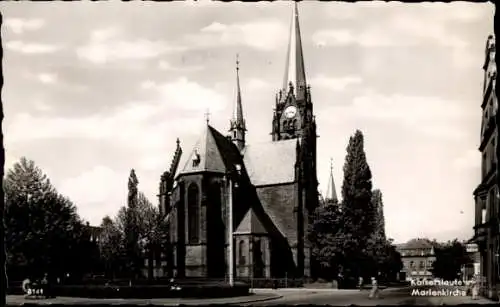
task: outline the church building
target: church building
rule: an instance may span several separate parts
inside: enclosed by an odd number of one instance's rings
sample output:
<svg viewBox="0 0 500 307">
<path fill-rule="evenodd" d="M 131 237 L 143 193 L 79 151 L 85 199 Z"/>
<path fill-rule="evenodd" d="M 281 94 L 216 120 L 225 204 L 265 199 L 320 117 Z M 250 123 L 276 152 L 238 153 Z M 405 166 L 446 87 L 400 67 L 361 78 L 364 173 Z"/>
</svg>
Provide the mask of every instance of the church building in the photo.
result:
<svg viewBox="0 0 500 307">
<path fill-rule="evenodd" d="M 228 275 L 228 257 L 233 257 L 235 278 L 305 277 L 310 276 L 311 258 L 311 248 L 307 238 L 307 230 L 319 201 L 316 167 L 316 125 L 310 88 L 307 84 L 297 8 L 295 2 L 286 62 L 284 81 L 275 98 L 273 114 L 270 139 L 262 143 L 248 144 L 246 140 L 247 132 L 240 87 L 238 61 L 236 71 L 237 94 L 233 116 L 229 122 L 229 133 L 219 132 L 207 122 L 196 145 L 181 158 L 179 145 L 170 171 L 164 174 L 159 194 L 161 210 L 167 214 L 170 222 L 170 238 L 167 263 L 169 274 L 179 277 L 203 277 L 220 278 Z M 230 256 L 229 238 L 232 220 L 233 252 Z"/>
</svg>

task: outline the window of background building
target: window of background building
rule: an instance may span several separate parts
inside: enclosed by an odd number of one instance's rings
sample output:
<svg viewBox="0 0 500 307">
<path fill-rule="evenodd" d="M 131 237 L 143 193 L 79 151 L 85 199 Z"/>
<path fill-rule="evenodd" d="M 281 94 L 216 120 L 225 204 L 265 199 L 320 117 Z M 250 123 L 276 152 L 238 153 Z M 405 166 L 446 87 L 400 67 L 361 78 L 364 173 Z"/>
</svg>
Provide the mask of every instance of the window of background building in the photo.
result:
<svg viewBox="0 0 500 307">
<path fill-rule="evenodd" d="M 481 212 L 482 214 L 481 224 L 487 223 L 486 222 L 486 216 L 487 210 L 483 208 Z"/>
</svg>

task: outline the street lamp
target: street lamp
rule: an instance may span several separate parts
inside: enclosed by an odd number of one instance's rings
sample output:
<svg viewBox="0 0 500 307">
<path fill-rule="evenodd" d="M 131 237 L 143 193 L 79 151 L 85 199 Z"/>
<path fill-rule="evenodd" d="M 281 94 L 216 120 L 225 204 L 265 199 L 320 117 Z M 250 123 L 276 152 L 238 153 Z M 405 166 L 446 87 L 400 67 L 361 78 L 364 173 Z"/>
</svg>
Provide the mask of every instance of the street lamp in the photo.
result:
<svg viewBox="0 0 500 307">
<path fill-rule="evenodd" d="M 233 232 L 233 184 L 231 172 L 228 172 L 224 177 L 223 181 L 228 183 L 228 213 L 229 217 L 228 218 L 228 233 L 229 253 L 228 257 L 229 277 L 229 282 L 230 286 L 234 286 L 234 253 Z M 241 175 L 241 165 L 235 164 L 236 175 Z M 239 183 L 235 182 L 234 187 L 237 188 Z"/>
</svg>

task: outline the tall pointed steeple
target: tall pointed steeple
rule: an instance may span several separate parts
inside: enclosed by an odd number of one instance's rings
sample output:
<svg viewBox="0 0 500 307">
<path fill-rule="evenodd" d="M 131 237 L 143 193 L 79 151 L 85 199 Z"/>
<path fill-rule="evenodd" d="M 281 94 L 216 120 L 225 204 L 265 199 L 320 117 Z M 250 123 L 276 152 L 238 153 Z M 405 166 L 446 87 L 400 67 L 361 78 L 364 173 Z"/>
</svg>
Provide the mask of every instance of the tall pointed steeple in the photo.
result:
<svg viewBox="0 0 500 307">
<path fill-rule="evenodd" d="M 239 76 L 239 58 L 237 54 L 236 63 L 236 82 L 237 88 L 236 98 L 233 112 L 233 116 L 230 122 L 230 127 L 231 139 L 239 149 L 240 151 L 244 148 L 245 144 L 245 138 L 246 126 L 243 114 L 243 110 L 242 103 L 240 83 Z"/>
<path fill-rule="evenodd" d="M 294 94 L 299 101 L 305 97 L 306 85 L 303 51 L 302 46 L 298 12 L 297 3 L 295 1 L 293 11 L 287 55 L 285 68 L 285 72 L 283 84 L 283 90 L 284 98 L 286 98 L 290 88 L 294 88 Z"/>
<path fill-rule="evenodd" d="M 325 198 L 326 203 L 338 203 L 338 200 L 335 186 L 333 174 L 333 159 L 331 159 L 330 172 L 329 183 L 328 181 L 327 192 Z"/>
</svg>

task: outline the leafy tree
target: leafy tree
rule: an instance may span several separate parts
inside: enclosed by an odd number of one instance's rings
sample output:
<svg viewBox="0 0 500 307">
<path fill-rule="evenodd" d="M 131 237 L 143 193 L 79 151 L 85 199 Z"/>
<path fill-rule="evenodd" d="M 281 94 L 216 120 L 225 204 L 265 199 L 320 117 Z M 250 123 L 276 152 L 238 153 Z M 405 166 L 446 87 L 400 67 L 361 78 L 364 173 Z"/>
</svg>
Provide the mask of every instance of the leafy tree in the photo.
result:
<svg viewBox="0 0 500 307">
<path fill-rule="evenodd" d="M 58 194 L 45 174 L 31 160 L 23 158 L 8 171 L 5 181 L 4 188 L 6 196 L 6 203 L 5 222 L 7 227 L 6 236 L 6 245 L 8 253 L 8 261 L 10 274 L 15 278 L 24 278 L 29 275 L 38 275 L 48 272 L 55 274 L 61 274 L 68 272 L 81 276 L 85 267 L 72 265 L 85 256 L 81 245 L 84 240 L 82 224 L 76 212 L 76 208 L 70 200 Z"/>
<path fill-rule="evenodd" d="M 357 130 L 354 135 L 350 138 L 347 150 L 346 160 L 343 168 L 344 174 L 344 179 L 342 187 L 342 214 L 344 237 L 344 244 L 343 256 L 346 261 L 344 264 L 345 270 L 345 275 L 356 275 L 372 273 L 373 267 L 373 263 L 367 249 L 375 229 L 375 209 L 372 203 L 372 176 L 371 171 L 366 159 L 366 155 L 364 151 L 364 138 L 362 132 Z"/>
<path fill-rule="evenodd" d="M 315 269 L 317 277 L 330 280 L 337 276 L 340 262 L 343 253 L 342 248 L 343 237 L 342 220 L 342 216 L 338 206 L 323 206 L 316 209 L 316 220 L 310 225 L 309 238 L 312 245 L 312 255 L 316 265 Z"/>
<path fill-rule="evenodd" d="M 442 278 L 446 280 L 452 280 L 458 277 L 461 271 L 463 265 L 468 262 L 468 256 L 466 252 L 466 246 L 456 239 L 446 243 L 435 249 L 436 259 L 434 263 L 432 271 L 435 277 Z"/>
<path fill-rule="evenodd" d="M 110 277 L 115 278 L 117 272 L 119 272 L 122 266 L 123 244 L 123 233 L 116 224 L 109 216 L 105 216 L 102 221 L 100 226 L 102 229 L 102 231 L 99 243 L 99 247 L 101 252 L 101 256 L 104 263 L 106 275 Z"/>
</svg>

